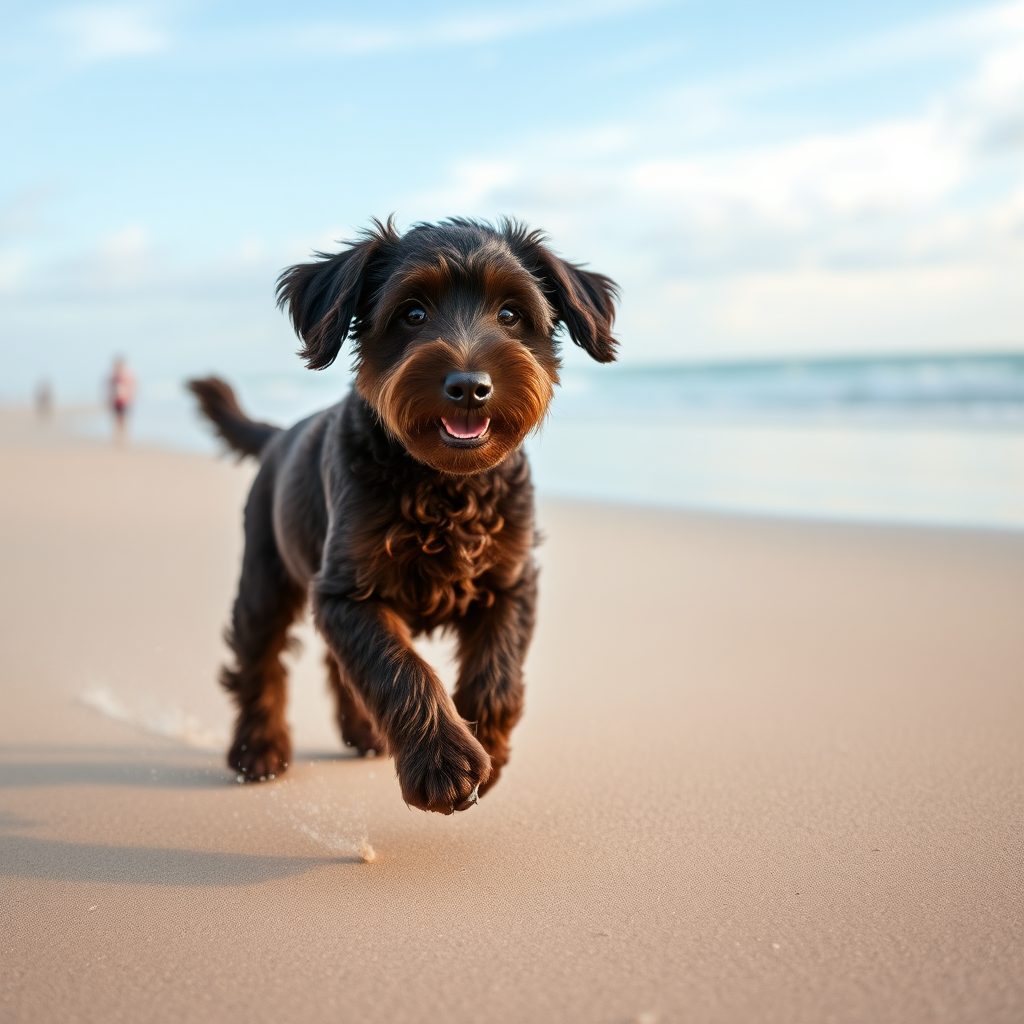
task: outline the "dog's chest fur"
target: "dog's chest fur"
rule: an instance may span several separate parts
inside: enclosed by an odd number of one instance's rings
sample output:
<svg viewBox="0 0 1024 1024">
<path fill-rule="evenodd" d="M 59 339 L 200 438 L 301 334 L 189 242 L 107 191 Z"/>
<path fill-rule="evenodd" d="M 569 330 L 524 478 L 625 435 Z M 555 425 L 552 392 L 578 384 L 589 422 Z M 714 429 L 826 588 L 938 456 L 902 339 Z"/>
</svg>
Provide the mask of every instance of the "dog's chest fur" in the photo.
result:
<svg viewBox="0 0 1024 1024">
<path fill-rule="evenodd" d="M 390 466 L 386 480 L 363 479 L 370 487 L 365 497 L 373 512 L 361 518 L 363 524 L 354 538 L 359 599 L 375 597 L 389 603 L 416 633 L 445 625 L 466 614 L 473 603 L 492 604 L 495 590 L 510 586 L 521 574 L 532 544 L 532 515 L 525 522 L 521 500 L 509 502 L 516 486 L 529 488 L 525 458 L 515 455 L 512 466 L 469 477 L 443 477 L 403 459 L 400 473 Z"/>
</svg>

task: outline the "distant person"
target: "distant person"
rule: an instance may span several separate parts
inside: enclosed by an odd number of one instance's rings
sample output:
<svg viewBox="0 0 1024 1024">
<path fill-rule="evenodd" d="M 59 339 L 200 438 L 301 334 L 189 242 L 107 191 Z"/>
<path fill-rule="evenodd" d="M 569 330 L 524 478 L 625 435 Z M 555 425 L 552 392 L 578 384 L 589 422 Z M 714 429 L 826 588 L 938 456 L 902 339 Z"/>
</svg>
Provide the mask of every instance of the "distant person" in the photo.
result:
<svg viewBox="0 0 1024 1024">
<path fill-rule="evenodd" d="M 117 357 L 114 361 L 113 370 L 109 379 L 108 395 L 110 408 L 115 421 L 115 443 L 124 443 L 127 436 L 127 418 L 134 400 L 136 383 L 134 376 L 127 366 L 123 357 Z"/>
<path fill-rule="evenodd" d="M 35 396 L 35 409 L 38 420 L 45 421 L 50 420 L 53 410 L 53 393 L 49 380 L 43 379 L 39 383 L 36 389 Z"/>
</svg>

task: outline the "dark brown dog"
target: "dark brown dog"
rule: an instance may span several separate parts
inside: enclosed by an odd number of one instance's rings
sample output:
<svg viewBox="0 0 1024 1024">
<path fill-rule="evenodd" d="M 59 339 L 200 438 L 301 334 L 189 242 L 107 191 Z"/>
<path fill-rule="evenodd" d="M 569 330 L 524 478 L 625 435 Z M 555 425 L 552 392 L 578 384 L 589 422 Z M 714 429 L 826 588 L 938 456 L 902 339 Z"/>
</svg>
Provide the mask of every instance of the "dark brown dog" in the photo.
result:
<svg viewBox="0 0 1024 1024">
<path fill-rule="evenodd" d="M 348 335 L 356 345 L 356 389 L 339 404 L 284 431 L 246 418 L 228 385 L 214 378 L 189 383 L 203 410 L 232 448 L 262 461 L 246 507 L 243 569 L 228 639 L 238 661 L 220 677 L 239 705 L 229 765 L 250 780 L 272 779 L 287 768 L 292 752 L 285 719 L 286 673 L 280 659 L 290 627 L 310 594 L 316 626 L 329 646 L 328 668 L 343 739 L 362 753 L 374 750 L 393 755 L 404 799 L 416 807 L 446 813 L 467 808 L 496 781 L 509 756 L 509 736 L 523 709 L 522 665 L 533 630 L 536 591 L 532 484 L 522 442 L 543 421 L 558 379 L 558 324 L 599 363 L 615 359 L 613 282 L 555 257 L 541 235 L 512 222 L 490 225 L 459 219 L 397 233 L 389 220 L 340 252 L 289 268 L 278 281 L 278 294 L 304 344 L 300 353 L 311 369 L 330 366 Z M 460 669 L 453 700 L 409 642 L 412 636 L 438 628 L 455 631 Z"/>
</svg>

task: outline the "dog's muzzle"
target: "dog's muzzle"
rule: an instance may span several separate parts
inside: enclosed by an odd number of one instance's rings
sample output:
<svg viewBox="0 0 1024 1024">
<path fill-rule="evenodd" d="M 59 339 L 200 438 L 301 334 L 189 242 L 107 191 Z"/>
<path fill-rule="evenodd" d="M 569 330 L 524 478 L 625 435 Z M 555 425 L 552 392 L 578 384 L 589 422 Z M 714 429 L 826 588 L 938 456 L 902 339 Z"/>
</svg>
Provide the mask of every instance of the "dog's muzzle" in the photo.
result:
<svg viewBox="0 0 1024 1024">
<path fill-rule="evenodd" d="M 450 372 L 445 379 L 443 390 L 445 398 L 453 407 L 449 415 L 442 417 L 442 437 L 447 442 L 472 442 L 484 438 L 491 420 L 483 410 L 493 393 L 492 380 L 487 372 Z"/>
</svg>

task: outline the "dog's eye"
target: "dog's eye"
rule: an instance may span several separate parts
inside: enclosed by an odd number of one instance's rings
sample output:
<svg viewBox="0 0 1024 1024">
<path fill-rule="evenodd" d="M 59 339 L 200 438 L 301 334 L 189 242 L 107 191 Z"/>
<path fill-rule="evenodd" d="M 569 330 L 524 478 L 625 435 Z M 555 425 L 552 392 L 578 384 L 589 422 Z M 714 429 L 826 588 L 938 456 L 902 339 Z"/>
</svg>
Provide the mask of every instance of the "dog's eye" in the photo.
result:
<svg viewBox="0 0 1024 1024">
<path fill-rule="evenodd" d="M 503 307 L 498 313 L 497 317 L 498 323 L 505 327 L 511 327 L 518 323 L 521 318 L 520 314 L 516 311 L 507 307 Z"/>
<path fill-rule="evenodd" d="M 427 314 L 421 307 L 413 307 L 404 314 L 404 319 L 406 323 L 415 326 L 421 325 L 427 321 Z"/>
</svg>

